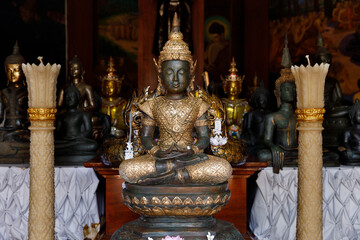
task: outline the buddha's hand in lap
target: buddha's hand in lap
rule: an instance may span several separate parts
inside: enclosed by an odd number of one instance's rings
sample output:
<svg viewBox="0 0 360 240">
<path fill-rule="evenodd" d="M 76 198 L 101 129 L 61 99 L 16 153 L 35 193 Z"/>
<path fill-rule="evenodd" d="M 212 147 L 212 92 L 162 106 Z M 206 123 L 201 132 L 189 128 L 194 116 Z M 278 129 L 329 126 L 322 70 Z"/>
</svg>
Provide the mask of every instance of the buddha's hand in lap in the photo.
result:
<svg viewBox="0 0 360 240">
<path fill-rule="evenodd" d="M 173 151 L 173 146 L 166 150 L 157 150 L 153 156 L 158 160 L 167 160 L 179 158 L 188 158 L 194 155 L 194 153 L 193 149 L 189 148 L 190 149 L 174 150 Z"/>
<path fill-rule="evenodd" d="M 284 150 L 277 146 L 274 146 L 271 148 L 272 154 L 274 173 L 279 173 L 279 170 L 283 168 L 285 156 Z"/>
</svg>

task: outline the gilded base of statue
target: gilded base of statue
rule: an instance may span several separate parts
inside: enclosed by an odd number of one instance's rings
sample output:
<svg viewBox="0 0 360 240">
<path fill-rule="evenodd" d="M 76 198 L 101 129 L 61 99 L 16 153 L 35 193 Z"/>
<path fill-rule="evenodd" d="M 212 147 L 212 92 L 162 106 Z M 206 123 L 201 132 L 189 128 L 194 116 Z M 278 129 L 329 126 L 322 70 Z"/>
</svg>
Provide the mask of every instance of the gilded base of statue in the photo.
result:
<svg viewBox="0 0 360 240">
<path fill-rule="evenodd" d="M 156 240 L 163 238 L 168 235 L 173 236 L 179 235 L 187 240 L 204 239 L 209 231 L 217 240 L 239 240 L 243 239 L 240 233 L 231 223 L 220 220 L 216 220 L 213 215 L 219 212 L 227 203 L 230 197 L 230 192 L 227 188 L 227 183 L 206 186 L 202 185 L 157 185 L 147 186 L 127 183 L 126 187 L 123 191 L 124 203 L 133 211 L 141 215 L 139 219 L 125 224 L 118 230 L 113 235 L 111 239 L 115 240 L 119 239 L 123 240 L 130 239 L 135 240 L 150 237 Z"/>
</svg>

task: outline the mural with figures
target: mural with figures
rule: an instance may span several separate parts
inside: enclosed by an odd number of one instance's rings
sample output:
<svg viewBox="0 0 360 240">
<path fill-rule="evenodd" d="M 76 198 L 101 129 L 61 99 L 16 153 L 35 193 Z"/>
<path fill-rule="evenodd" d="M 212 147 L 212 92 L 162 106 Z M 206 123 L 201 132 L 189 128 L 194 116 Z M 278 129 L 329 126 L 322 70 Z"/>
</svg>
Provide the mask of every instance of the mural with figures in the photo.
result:
<svg viewBox="0 0 360 240">
<path fill-rule="evenodd" d="M 283 46 L 284 33 L 287 32 L 289 41 L 289 46 L 293 64 L 301 63 L 305 55 L 311 55 L 315 53 L 317 48 L 316 43 L 318 32 L 322 34 L 325 42 L 325 46 L 332 54 L 332 65 L 329 71 L 329 75 L 336 78 L 339 82 L 342 89 L 343 94 L 350 99 L 355 92 L 360 91 L 358 84 L 360 77 L 360 0 L 295 0 L 291 1 L 279 0 L 273 0 L 268 2 L 270 3 L 270 19 L 269 23 L 270 39 L 270 52 L 269 56 L 270 68 L 272 72 L 279 71 Z"/>
</svg>

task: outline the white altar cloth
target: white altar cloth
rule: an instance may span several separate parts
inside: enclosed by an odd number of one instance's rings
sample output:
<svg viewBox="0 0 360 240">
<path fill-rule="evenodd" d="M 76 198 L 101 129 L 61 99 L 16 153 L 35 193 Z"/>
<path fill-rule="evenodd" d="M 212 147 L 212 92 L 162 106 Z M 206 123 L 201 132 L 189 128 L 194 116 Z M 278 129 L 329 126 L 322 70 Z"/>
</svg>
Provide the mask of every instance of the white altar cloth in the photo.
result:
<svg viewBox="0 0 360 240">
<path fill-rule="evenodd" d="M 86 224 L 91 227 L 91 223 L 100 223 L 99 214 L 97 202 L 96 191 L 99 181 L 93 169 L 78 167 L 55 167 L 55 238 L 61 240 L 80 240 L 84 239 L 83 228 Z M 0 167 L 0 240 L 22 240 L 27 239 L 29 203 L 29 186 L 30 182 L 29 173 L 29 168 L 9 167 Z"/>
<path fill-rule="evenodd" d="M 273 174 L 272 168 L 266 168 L 260 172 L 256 181 L 258 187 L 252 208 L 249 225 L 251 230 L 258 239 L 275 240 L 296 240 L 296 235 L 297 194 L 297 169 L 290 168 L 286 168 L 278 174 Z M 323 168 L 323 240 L 355 240 L 360 239 L 360 168 L 342 166 L 339 168 Z"/>
</svg>

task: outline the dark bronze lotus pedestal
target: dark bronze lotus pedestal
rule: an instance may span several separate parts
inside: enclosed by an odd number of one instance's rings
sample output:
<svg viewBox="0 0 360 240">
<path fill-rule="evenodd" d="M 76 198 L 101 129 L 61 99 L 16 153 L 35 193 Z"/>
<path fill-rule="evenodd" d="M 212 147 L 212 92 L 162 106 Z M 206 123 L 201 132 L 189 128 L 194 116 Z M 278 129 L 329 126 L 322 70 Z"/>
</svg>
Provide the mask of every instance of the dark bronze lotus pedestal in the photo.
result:
<svg viewBox="0 0 360 240">
<path fill-rule="evenodd" d="M 123 192 L 124 202 L 132 211 L 141 215 L 139 219 L 125 224 L 112 235 L 112 240 L 136 240 L 152 238 L 155 240 L 160 240 L 166 236 L 175 236 L 179 235 L 186 240 L 206 240 L 208 232 L 215 236 L 215 240 L 243 240 L 242 236 L 232 223 L 216 219 L 212 216 L 219 212 L 227 204 L 230 197 L 230 192 L 227 188 L 227 183 L 216 185 L 191 185 L 187 186 L 177 185 L 160 185 L 148 186 L 132 184 L 127 183 Z"/>
</svg>

